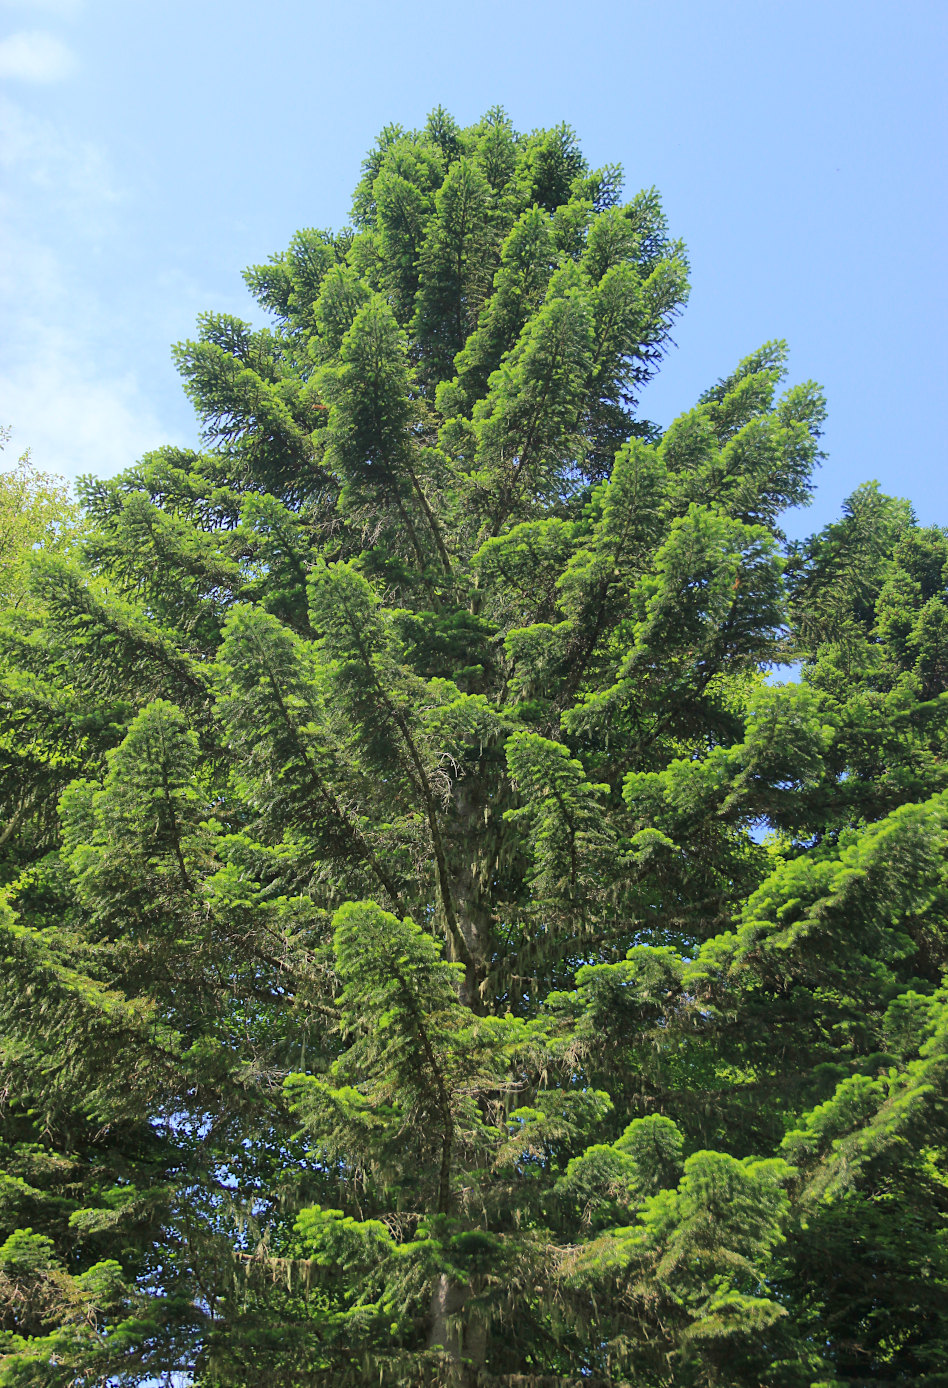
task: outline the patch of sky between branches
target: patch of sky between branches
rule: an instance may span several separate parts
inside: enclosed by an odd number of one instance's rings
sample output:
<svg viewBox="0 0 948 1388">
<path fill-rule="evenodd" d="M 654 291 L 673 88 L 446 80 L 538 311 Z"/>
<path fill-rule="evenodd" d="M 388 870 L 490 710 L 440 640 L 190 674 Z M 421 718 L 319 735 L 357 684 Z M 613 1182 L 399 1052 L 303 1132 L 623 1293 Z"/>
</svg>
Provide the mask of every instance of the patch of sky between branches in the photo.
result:
<svg viewBox="0 0 948 1388">
<path fill-rule="evenodd" d="M 800 682 L 802 667 L 802 661 L 793 662 L 779 663 L 770 666 L 766 672 L 765 678 L 768 684 L 780 686 Z"/>
</svg>

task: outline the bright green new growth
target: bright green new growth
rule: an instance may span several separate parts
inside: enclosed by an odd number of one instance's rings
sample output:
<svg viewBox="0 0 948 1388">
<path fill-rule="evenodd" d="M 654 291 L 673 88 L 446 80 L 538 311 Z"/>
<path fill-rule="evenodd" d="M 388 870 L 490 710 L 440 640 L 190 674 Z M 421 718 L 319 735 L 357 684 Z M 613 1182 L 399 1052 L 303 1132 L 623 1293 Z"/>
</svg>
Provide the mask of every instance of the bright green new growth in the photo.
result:
<svg viewBox="0 0 948 1388">
<path fill-rule="evenodd" d="M 176 357 L 204 429 L 204 450 L 160 449 L 114 480 L 84 482 L 81 529 L 46 480 L 13 474 L 3 492 L 2 765 L 0 1386 L 177 1381 L 213 1388 L 317 1384 L 833 1388 L 948 1383 L 948 1179 L 945 1092 L 948 1022 L 948 533 L 918 526 L 909 505 L 861 487 L 838 521 L 799 546 L 787 543 L 780 516 L 809 498 L 825 407 L 813 383 L 784 388 L 785 346 L 757 350 L 663 433 L 636 412 L 687 295 L 687 265 L 652 189 L 623 202 L 619 168 L 590 169 L 567 126 L 520 136 L 498 109 L 465 130 L 439 109 L 420 132 L 387 127 L 365 161 L 348 229 L 304 232 L 246 278 L 271 326 L 208 313 Z M 800 661 L 798 683 L 768 684 L 769 666 Z"/>
</svg>

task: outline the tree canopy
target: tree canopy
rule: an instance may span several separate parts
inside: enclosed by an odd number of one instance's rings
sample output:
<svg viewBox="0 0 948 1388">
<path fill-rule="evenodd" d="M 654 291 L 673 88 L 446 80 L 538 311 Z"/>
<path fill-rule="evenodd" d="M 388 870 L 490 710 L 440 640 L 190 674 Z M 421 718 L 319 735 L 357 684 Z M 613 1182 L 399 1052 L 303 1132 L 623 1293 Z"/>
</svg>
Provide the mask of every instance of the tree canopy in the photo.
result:
<svg viewBox="0 0 948 1388">
<path fill-rule="evenodd" d="M 417 132 L 387 126 L 366 158 L 343 231 L 306 230 L 245 277 L 270 326 L 209 312 L 174 353 L 203 430 L 202 449 L 159 448 L 116 478 L 81 482 L 82 526 L 48 525 L 39 488 L 0 495 L 3 623 L 0 1222 L 0 1385 L 179 1383 L 205 1388 L 330 1384 L 811 1388 L 948 1384 L 948 1182 L 945 1087 L 948 1028 L 948 531 L 918 526 L 910 504 L 862 486 L 835 522 L 800 545 L 785 538 L 782 513 L 809 500 L 826 409 L 813 382 L 787 386 L 784 343 L 756 349 L 663 433 L 636 408 L 688 293 L 688 263 L 652 189 L 624 201 L 620 167 L 590 168 L 568 126 L 519 135 L 501 109 L 463 130 L 441 109 Z M 777 684 L 768 672 L 796 663 L 798 678 Z"/>
</svg>

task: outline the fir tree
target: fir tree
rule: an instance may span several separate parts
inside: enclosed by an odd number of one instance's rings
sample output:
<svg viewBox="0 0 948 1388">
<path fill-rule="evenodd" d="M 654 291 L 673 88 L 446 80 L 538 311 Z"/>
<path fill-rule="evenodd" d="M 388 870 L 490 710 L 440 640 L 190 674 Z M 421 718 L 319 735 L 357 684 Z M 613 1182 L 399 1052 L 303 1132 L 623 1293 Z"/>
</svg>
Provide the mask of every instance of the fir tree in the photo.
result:
<svg viewBox="0 0 948 1388">
<path fill-rule="evenodd" d="M 948 1383 L 945 967 L 948 954 L 948 531 L 918 527 L 909 504 L 861 487 L 839 520 L 801 545 L 787 543 L 780 517 L 809 498 L 825 407 L 815 384 L 787 386 L 783 343 L 757 349 L 663 433 L 636 412 L 687 295 L 687 262 L 652 189 L 624 201 L 619 167 L 590 170 L 569 127 L 519 135 L 500 109 L 465 130 L 439 109 L 419 132 L 388 126 L 364 163 L 347 229 L 305 232 L 246 277 L 271 326 L 208 313 L 175 355 L 204 429 L 202 450 L 160 449 L 114 480 L 83 482 L 81 531 L 19 524 L 2 628 L 4 877 L 0 1182 L 0 1385 L 140 1384 L 174 1373 L 203 1388 L 328 1384 L 829 1388 Z M 799 681 L 773 685 L 769 667 L 800 661 Z"/>
</svg>

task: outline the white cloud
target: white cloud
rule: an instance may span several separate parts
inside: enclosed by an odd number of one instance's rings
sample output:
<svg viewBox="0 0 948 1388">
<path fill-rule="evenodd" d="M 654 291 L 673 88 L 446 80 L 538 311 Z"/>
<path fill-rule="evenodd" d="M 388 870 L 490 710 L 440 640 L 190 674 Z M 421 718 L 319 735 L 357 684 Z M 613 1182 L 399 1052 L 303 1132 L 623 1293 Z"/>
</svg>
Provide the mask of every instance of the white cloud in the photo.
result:
<svg viewBox="0 0 948 1388">
<path fill-rule="evenodd" d="M 34 464 L 43 470 L 68 477 L 90 472 L 103 477 L 125 468 L 146 451 L 168 441 L 168 431 L 148 408 L 134 375 L 104 378 L 93 375 L 93 364 L 66 335 L 53 334 L 21 364 L 0 374 L 1 423 L 13 427 L 12 449 L 18 452 L 29 446 Z"/>
<path fill-rule="evenodd" d="M 0 76 L 30 82 L 46 83 L 58 81 L 68 76 L 75 70 L 76 62 L 71 50 L 55 35 L 39 30 L 15 33 L 0 41 Z"/>
</svg>

